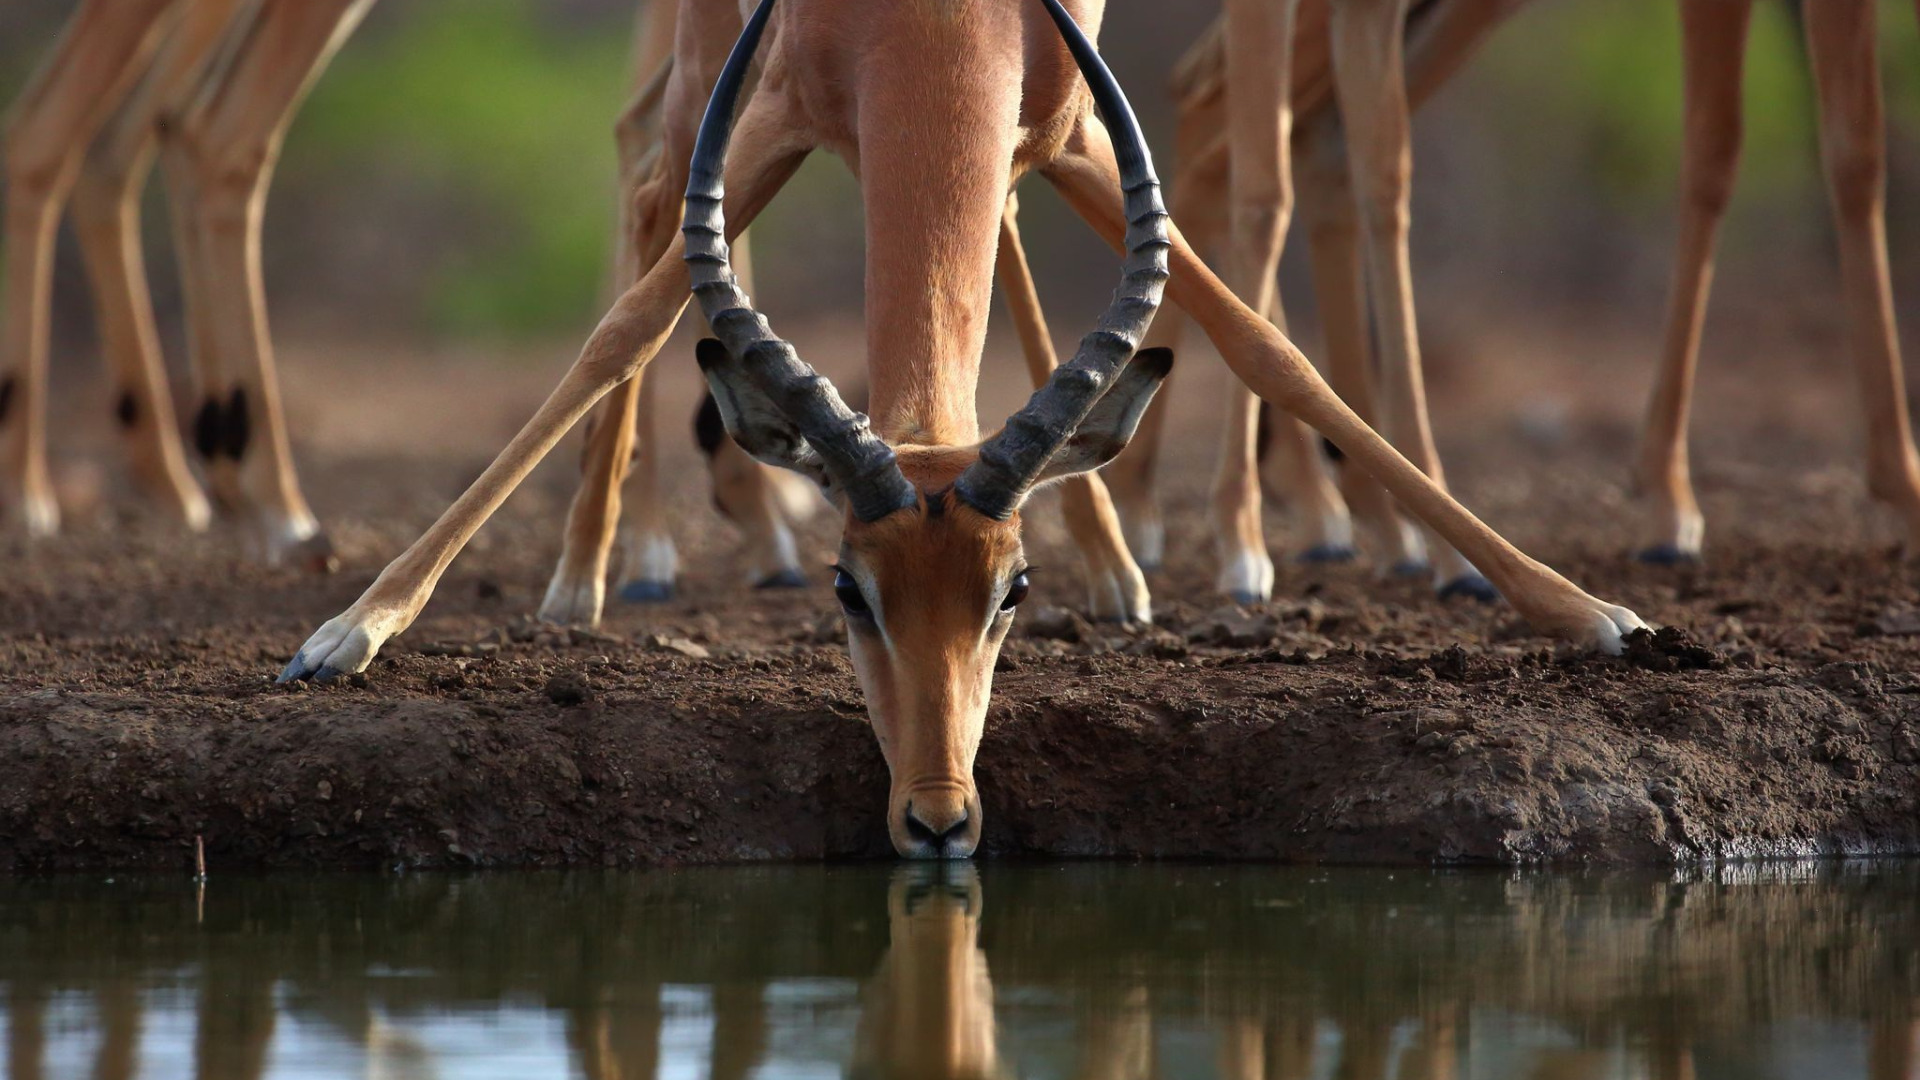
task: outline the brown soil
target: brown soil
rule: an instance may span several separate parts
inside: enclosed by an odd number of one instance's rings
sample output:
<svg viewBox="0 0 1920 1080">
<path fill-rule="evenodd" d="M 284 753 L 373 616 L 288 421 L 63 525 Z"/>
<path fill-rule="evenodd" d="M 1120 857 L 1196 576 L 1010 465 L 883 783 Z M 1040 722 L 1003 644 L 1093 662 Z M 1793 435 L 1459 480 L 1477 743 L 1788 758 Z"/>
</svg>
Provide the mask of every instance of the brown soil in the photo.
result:
<svg viewBox="0 0 1920 1080">
<path fill-rule="evenodd" d="M 1189 431 L 1168 463 L 1175 512 L 1172 565 L 1153 580 L 1162 625 L 1137 635 L 1092 628 L 1058 608 L 1078 603 L 1079 583 L 1054 513 L 1043 503 L 1028 516 L 1037 583 L 1004 657 L 978 765 L 989 853 L 1397 861 L 1670 861 L 1729 855 L 1920 852 L 1920 583 L 1869 510 L 1856 467 L 1845 383 L 1778 359 L 1766 380 L 1704 390 L 1699 478 L 1710 518 L 1710 563 L 1699 568 L 1645 568 L 1626 560 L 1639 510 L 1622 489 L 1641 378 L 1616 387 L 1597 364 L 1566 375 L 1551 394 L 1517 376 L 1502 385 L 1448 383 L 1445 348 L 1436 348 L 1436 409 L 1455 487 L 1498 528 L 1590 589 L 1682 632 L 1640 641 L 1624 660 L 1572 655 L 1534 636 L 1505 608 L 1435 602 L 1421 583 L 1377 580 L 1370 566 L 1282 567 L 1277 601 L 1252 613 L 1217 609 L 1201 523 L 1216 378 L 1203 358 L 1174 395 Z M 653 609 L 614 605 L 600 634 L 554 633 L 525 622 L 545 582 L 570 486 L 571 453 L 543 469 L 451 571 L 422 620 L 361 676 L 327 687 L 271 685 L 278 668 L 314 626 L 346 605 L 478 469 L 556 367 L 305 353 L 287 359 L 308 490 L 337 539 L 348 569 L 328 580 L 253 567 L 236 541 L 189 539 L 103 509 L 52 545 L 7 543 L 0 611 L 0 867 L 182 866 L 201 835 L 212 863 L 339 866 L 704 861 L 883 855 L 885 777 L 825 586 L 775 595 L 740 588 L 726 525 L 705 508 L 704 482 L 675 490 L 685 574 L 679 600 Z M 690 415 L 691 380 L 677 371 L 665 396 L 670 475 L 698 475 L 676 417 Z M 992 410 L 1017 392 L 1008 374 L 982 404 Z M 832 538 L 819 522 L 807 534 L 824 559 Z M 449 396 L 443 374 L 487 392 Z M 711 651 L 705 660 L 675 651 L 681 637 Z"/>
</svg>

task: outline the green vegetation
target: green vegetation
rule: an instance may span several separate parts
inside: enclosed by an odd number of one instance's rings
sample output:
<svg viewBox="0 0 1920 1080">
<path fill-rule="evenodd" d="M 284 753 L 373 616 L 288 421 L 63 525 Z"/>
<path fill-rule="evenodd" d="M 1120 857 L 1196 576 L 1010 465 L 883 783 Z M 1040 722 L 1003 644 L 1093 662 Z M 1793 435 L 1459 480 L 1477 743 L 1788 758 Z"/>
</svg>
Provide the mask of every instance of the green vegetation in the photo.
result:
<svg viewBox="0 0 1920 1080">
<path fill-rule="evenodd" d="M 461 333 L 533 333 L 589 319 L 603 295 L 616 203 L 612 124 L 629 93 L 626 21 L 569 28 L 555 25 L 524 0 L 460 0 L 408 5 L 401 17 L 348 44 L 313 94 L 291 138 L 283 172 L 324 171 L 338 184 L 399 169 L 405 182 L 429 187 L 455 203 L 463 226 L 454 237 L 435 237 L 447 249 L 420 294 L 424 319 L 433 329 Z"/>
<path fill-rule="evenodd" d="M 292 131 L 271 208 L 269 276 L 289 308 L 351 295 L 356 318 L 377 326 L 460 336 L 564 334 L 591 322 L 603 300 L 615 212 L 613 122 L 628 93 L 633 0 L 383 0 L 318 85 Z M 1676 0 L 1537 0 L 1505 27 L 1423 123 L 1450 125 L 1418 167 L 1424 198 L 1484 227 L 1480 239 L 1503 250 L 1569 248 L 1603 235 L 1617 252 L 1636 245 L 1667 249 L 1678 166 L 1682 92 Z M 1788 4 L 1760 0 L 1747 62 L 1745 140 L 1736 212 L 1728 222 L 1728 248 L 1779 243 L 1784 222 L 1824 258 L 1824 212 L 1808 69 Z M 804 170 L 760 229 L 767 300 L 800 293 L 817 303 L 857 303 L 860 274 L 857 200 L 841 165 L 823 161 Z M 1882 0 L 1882 62 L 1892 127 L 1895 254 L 1911 234 L 1899 208 L 1910 187 L 1911 131 L 1920 128 L 1920 42 L 1913 0 Z M 0 32 L 0 96 L 16 93 L 70 9 L 68 0 L 9 0 L 8 32 Z M 1163 71 L 1171 56 L 1137 30 L 1146 0 L 1111 0 L 1136 30 L 1109 43 L 1109 51 L 1141 81 L 1136 96 L 1152 130 L 1166 135 L 1167 107 L 1147 72 Z M 1048 199 L 1035 195 L 1031 236 L 1041 248 L 1083 236 L 1078 224 L 1052 223 Z M 1470 175 L 1446 168 L 1447 155 L 1474 163 Z M 164 245 L 164 218 L 154 214 L 153 242 Z M 371 255 L 349 240 L 371 234 Z"/>
</svg>

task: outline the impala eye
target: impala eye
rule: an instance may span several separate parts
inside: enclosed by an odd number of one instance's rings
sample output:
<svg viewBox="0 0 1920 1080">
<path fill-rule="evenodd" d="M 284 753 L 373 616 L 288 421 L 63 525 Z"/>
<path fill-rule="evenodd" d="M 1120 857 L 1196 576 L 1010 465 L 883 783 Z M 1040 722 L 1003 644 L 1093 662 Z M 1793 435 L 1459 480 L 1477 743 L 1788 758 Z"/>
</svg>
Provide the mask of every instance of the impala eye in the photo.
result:
<svg viewBox="0 0 1920 1080">
<path fill-rule="evenodd" d="M 855 579 L 843 568 L 835 567 L 834 591 L 845 612 L 850 615 L 863 616 L 871 616 L 871 609 Z"/>
<path fill-rule="evenodd" d="M 1027 570 L 1023 570 L 1016 574 L 1010 583 L 1006 594 L 1000 606 L 1000 610 L 1009 612 L 1018 606 L 1027 597 L 1030 587 Z"/>
</svg>

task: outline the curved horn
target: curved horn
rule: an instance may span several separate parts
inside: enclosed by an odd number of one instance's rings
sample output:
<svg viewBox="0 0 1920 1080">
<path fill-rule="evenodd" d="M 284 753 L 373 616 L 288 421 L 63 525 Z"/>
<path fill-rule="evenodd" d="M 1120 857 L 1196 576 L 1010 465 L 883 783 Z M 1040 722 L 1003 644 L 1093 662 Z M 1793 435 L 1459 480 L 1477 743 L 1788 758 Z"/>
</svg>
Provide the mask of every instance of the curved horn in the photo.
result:
<svg viewBox="0 0 1920 1080">
<path fill-rule="evenodd" d="M 918 502 L 917 493 L 900 472 L 892 448 L 871 432 L 868 417 L 848 408 L 828 380 L 802 361 L 791 345 L 775 336 L 765 318 L 753 308 L 730 267 L 722 203 L 724 164 L 738 98 L 775 0 L 761 0 L 735 45 L 718 80 L 701 123 L 691 163 L 682 230 L 693 292 L 714 332 L 733 356 L 740 358 L 750 378 L 793 423 L 815 451 L 857 518 L 868 523 Z"/>
<path fill-rule="evenodd" d="M 1092 96 L 1112 134 L 1128 219 L 1122 282 L 1109 308 L 1069 362 L 1059 367 L 1023 408 L 1010 417 L 1003 430 L 981 445 L 978 459 L 955 483 L 956 494 L 976 511 L 1003 521 L 1016 510 L 1048 462 L 1113 383 L 1117 371 L 1136 351 L 1157 309 L 1168 274 L 1169 235 L 1166 212 L 1148 150 L 1134 114 L 1110 70 L 1058 0 L 1043 0 L 1092 91 Z"/>
</svg>

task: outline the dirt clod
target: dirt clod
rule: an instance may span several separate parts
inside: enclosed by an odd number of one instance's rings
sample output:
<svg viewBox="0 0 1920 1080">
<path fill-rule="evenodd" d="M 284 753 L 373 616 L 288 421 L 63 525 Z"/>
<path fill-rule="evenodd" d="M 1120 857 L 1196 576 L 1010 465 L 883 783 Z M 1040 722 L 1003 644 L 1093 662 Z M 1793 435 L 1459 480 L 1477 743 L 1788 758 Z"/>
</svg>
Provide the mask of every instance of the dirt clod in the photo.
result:
<svg viewBox="0 0 1920 1080">
<path fill-rule="evenodd" d="M 576 675 L 563 673 L 548 680 L 543 690 L 547 699 L 553 703 L 565 707 L 583 704 L 592 698 L 593 693 L 586 681 Z"/>
</svg>

